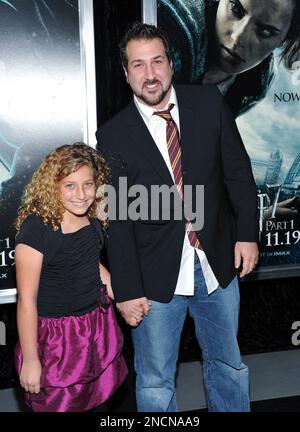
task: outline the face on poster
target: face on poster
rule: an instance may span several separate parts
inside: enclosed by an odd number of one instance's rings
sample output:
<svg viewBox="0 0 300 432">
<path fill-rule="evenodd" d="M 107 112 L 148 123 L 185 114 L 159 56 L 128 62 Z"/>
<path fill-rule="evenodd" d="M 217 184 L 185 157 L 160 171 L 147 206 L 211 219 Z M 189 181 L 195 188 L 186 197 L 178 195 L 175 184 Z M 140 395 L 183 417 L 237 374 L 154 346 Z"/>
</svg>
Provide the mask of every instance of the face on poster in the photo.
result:
<svg viewBox="0 0 300 432">
<path fill-rule="evenodd" d="M 171 52 L 175 71 L 175 83 L 215 84 L 225 97 L 237 120 L 238 127 L 251 160 L 254 176 L 257 184 L 260 234 L 260 263 L 256 273 L 257 277 L 277 277 L 300 273 L 300 148 L 299 144 L 300 128 L 300 56 L 297 50 L 300 38 L 300 6 L 298 0 L 158 0 L 158 25 L 166 29 L 171 41 Z"/>
<path fill-rule="evenodd" d="M 70 144 L 77 141 L 82 141 L 83 133 L 84 104 L 82 94 L 82 70 L 80 49 L 78 0 L 0 0 L 0 86 L 1 90 L 0 109 L 0 288 L 8 288 L 15 287 L 14 278 L 14 238 L 15 232 L 13 227 L 24 186 L 29 182 L 34 171 L 40 163 L 42 158 L 54 148 L 64 144 Z"/>
</svg>

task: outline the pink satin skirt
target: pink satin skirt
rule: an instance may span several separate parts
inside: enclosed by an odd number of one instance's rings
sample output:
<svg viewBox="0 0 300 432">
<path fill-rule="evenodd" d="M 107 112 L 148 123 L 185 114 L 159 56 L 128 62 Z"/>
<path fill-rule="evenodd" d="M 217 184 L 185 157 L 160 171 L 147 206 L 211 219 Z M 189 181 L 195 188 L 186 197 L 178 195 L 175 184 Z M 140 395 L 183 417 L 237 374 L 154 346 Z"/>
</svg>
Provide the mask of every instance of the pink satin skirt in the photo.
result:
<svg viewBox="0 0 300 432">
<path fill-rule="evenodd" d="M 31 394 L 26 391 L 26 402 L 34 411 L 51 412 L 79 412 L 89 410 L 107 400 L 122 383 L 127 375 L 127 367 L 122 356 L 123 336 L 117 323 L 112 304 L 105 312 L 99 308 L 80 316 L 73 316 L 58 318 L 52 318 L 38 317 L 38 353 L 42 365 L 41 388 L 39 394 Z M 19 375 L 22 367 L 22 354 L 19 341 L 16 347 L 16 367 Z"/>
</svg>

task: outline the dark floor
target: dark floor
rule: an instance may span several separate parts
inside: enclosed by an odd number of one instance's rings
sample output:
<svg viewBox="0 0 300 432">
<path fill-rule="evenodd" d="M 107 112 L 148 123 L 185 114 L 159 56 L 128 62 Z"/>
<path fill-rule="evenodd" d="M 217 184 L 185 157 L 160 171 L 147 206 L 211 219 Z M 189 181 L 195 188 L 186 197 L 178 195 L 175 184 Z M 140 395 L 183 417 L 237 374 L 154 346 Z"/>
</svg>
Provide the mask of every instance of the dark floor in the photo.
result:
<svg viewBox="0 0 300 432">
<path fill-rule="evenodd" d="M 300 396 L 295 396 L 293 397 L 279 398 L 253 402 L 251 404 L 251 412 L 287 412 L 300 413 Z"/>
</svg>

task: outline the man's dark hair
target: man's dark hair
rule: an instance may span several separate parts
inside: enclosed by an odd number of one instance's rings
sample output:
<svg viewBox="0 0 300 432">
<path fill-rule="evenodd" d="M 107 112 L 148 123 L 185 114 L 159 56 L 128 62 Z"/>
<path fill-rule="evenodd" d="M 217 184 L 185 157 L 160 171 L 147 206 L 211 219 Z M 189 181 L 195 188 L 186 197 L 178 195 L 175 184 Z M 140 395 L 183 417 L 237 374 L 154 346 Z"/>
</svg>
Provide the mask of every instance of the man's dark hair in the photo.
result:
<svg viewBox="0 0 300 432">
<path fill-rule="evenodd" d="M 166 55 L 169 61 L 171 61 L 171 58 L 169 50 L 169 45 L 168 38 L 165 32 L 161 28 L 139 22 L 135 22 L 128 30 L 121 41 L 120 46 L 119 44 L 120 49 L 120 53 L 122 64 L 126 70 L 128 66 L 128 59 L 126 51 L 127 44 L 132 40 L 136 40 L 145 39 L 151 40 L 157 38 L 161 40 L 165 48 Z"/>
</svg>

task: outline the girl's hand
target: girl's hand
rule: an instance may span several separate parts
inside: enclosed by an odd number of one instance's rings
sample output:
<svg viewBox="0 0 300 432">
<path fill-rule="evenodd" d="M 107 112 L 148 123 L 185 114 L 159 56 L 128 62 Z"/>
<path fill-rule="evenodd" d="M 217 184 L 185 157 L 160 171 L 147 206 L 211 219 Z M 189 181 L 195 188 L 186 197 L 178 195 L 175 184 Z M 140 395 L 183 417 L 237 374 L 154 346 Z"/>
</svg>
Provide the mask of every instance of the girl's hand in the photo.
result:
<svg viewBox="0 0 300 432">
<path fill-rule="evenodd" d="M 141 323 L 145 315 L 143 310 L 135 305 L 132 306 L 130 317 L 130 325 L 131 325 L 135 327 Z"/>
<path fill-rule="evenodd" d="M 42 369 L 41 364 L 39 360 L 35 360 L 37 361 L 29 362 L 23 362 L 23 363 L 20 374 L 20 383 L 26 392 L 37 394 L 40 392 L 40 382 Z"/>
</svg>

